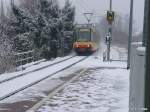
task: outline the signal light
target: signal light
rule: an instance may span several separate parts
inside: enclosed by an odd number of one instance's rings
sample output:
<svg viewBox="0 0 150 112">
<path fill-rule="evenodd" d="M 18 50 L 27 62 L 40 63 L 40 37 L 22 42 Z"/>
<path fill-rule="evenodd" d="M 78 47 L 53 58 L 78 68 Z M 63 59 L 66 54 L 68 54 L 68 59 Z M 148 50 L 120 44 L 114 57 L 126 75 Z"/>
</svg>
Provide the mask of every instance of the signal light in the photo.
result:
<svg viewBox="0 0 150 112">
<path fill-rule="evenodd" d="M 87 47 L 91 47 L 90 43 L 89 45 L 88 43 Z"/>
<path fill-rule="evenodd" d="M 75 47 L 78 48 L 80 46 L 76 44 Z"/>
<path fill-rule="evenodd" d="M 114 11 L 107 11 L 107 20 L 110 24 L 111 23 L 114 21 Z"/>
</svg>

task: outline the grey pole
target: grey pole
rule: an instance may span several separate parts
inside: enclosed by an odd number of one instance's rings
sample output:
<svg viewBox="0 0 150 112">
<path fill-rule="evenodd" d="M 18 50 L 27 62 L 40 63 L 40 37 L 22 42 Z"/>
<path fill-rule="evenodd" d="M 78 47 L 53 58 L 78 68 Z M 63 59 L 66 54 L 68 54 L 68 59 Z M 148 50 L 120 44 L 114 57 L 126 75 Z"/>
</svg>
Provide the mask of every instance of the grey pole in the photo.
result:
<svg viewBox="0 0 150 112">
<path fill-rule="evenodd" d="M 110 48 L 110 41 L 109 44 L 107 46 L 107 61 L 110 61 L 110 51 L 111 53 Z M 109 29 L 108 27 L 109 31 L 108 30 L 109 34 L 109 35 L 112 39 L 112 23 L 109 23 Z M 110 5 L 109 10 L 112 11 L 112 0 L 110 0 Z"/>
<path fill-rule="evenodd" d="M 110 12 L 112 9 L 112 0 L 110 0 Z"/>
<path fill-rule="evenodd" d="M 63 32 L 61 34 L 61 56 L 64 57 L 64 29 Z"/>
<path fill-rule="evenodd" d="M 147 22 L 146 28 L 148 32 L 145 33 L 147 33 L 146 36 L 146 67 L 145 82 L 145 112 L 150 112 L 150 31 L 149 33 L 150 27 L 150 1 L 148 0 L 147 0 L 147 4 L 144 5 L 148 5 L 146 11 L 147 9 L 147 15 L 148 13 L 147 18 L 148 21 Z"/>
<path fill-rule="evenodd" d="M 11 0 L 11 5 L 14 5 L 14 0 Z"/>
<path fill-rule="evenodd" d="M 146 39 L 148 31 L 147 27 L 148 23 L 148 17 L 147 19 L 148 15 L 148 9 L 147 11 L 148 7 L 148 0 L 145 0 L 145 4 L 144 13 L 144 19 L 143 32 L 143 46 L 146 46 Z"/>
<path fill-rule="evenodd" d="M 127 65 L 127 69 L 130 69 L 130 61 L 131 47 L 132 37 L 132 33 L 133 19 L 133 0 L 131 0 L 130 3 L 130 17 L 129 28 L 129 32 L 128 45 L 128 56 Z"/>
</svg>

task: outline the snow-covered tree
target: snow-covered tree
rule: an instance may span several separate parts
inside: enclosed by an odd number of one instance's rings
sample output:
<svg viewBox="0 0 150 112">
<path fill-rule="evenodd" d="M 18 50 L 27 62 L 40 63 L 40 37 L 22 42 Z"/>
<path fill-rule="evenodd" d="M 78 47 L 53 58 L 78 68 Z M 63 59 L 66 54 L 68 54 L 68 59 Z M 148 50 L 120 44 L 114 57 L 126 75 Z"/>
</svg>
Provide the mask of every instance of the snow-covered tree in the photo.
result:
<svg viewBox="0 0 150 112">
<path fill-rule="evenodd" d="M 31 50 L 32 47 L 33 49 L 33 31 L 34 31 L 36 26 L 35 26 L 34 22 L 35 23 L 33 15 L 32 17 L 29 12 L 24 10 L 13 4 L 11 4 L 11 7 L 13 15 L 14 16 L 13 19 L 11 19 L 9 23 L 10 27 L 8 32 L 13 35 L 13 39 L 14 43 L 13 42 L 13 47 L 16 53 L 17 52 L 23 52 Z M 28 48 L 30 49 L 27 49 Z"/>
<path fill-rule="evenodd" d="M 75 13 L 75 7 L 72 6 L 69 0 L 66 0 L 65 3 L 65 5 L 63 9 L 62 10 L 62 15 L 64 16 L 63 20 L 64 18 L 63 22 L 64 20 L 64 30 L 67 31 L 72 31 L 74 27 Z"/>
<path fill-rule="evenodd" d="M 74 8 L 69 0 L 66 0 L 65 3 L 65 5 L 62 10 L 62 15 L 63 19 L 64 29 L 63 29 L 65 33 L 64 36 L 64 40 L 63 38 L 64 42 L 64 48 L 66 49 L 64 49 L 66 53 L 69 52 L 70 52 L 70 49 L 71 51 L 73 44 L 73 39 L 74 41 L 73 36 L 72 34 L 71 36 L 69 31 L 73 31 L 74 30 L 74 26 L 75 14 L 75 6 Z"/>
<path fill-rule="evenodd" d="M 50 56 L 51 55 L 56 54 L 58 49 L 58 47 L 52 45 L 56 45 L 61 44 L 61 39 L 63 36 L 62 34 L 63 30 L 71 30 L 73 29 L 74 17 L 74 7 L 72 7 L 69 1 L 66 1 L 66 3 L 65 8 L 61 10 L 60 8 L 57 0 L 30 0 L 24 1 L 24 0 L 19 4 L 22 4 L 18 7 L 13 4 L 12 5 L 12 11 L 14 15 L 15 19 L 12 21 L 9 29 L 11 29 L 12 30 L 8 33 L 13 35 L 15 41 L 14 48 L 16 48 L 16 51 L 25 51 L 28 49 L 22 49 L 26 47 L 26 48 L 30 48 L 31 45 L 35 49 L 39 49 L 41 53 L 44 52 L 48 52 Z M 23 41 L 24 38 L 28 39 L 30 40 Z M 29 43 L 28 41 L 34 41 Z M 52 48 L 56 47 L 56 49 Z M 43 54 L 40 55 L 44 56 Z M 28 38 L 27 36 L 28 33 Z"/>
<path fill-rule="evenodd" d="M 59 6 L 57 0 L 49 0 L 51 1 L 45 0 L 39 0 L 40 6 L 39 4 L 40 8 L 40 12 L 48 19 L 52 18 L 50 19 L 55 18 L 59 18 L 59 12 L 60 14 L 59 10 L 60 12 Z"/>
<path fill-rule="evenodd" d="M 9 36 L 7 34 L 8 23 L 8 19 L 5 12 L 3 4 L 3 0 L 1 0 L 0 11 L 0 73 L 4 73 L 3 72 L 12 70 L 14 68 L 14 64 L 12 52 L 12 48 L 11 39 L 9 39 Z"/>
<path fill-rule="evenodd" d="M 32 18 L 28 12 L 24 11 L 24 10 L 17 7 L 18 6 L 13 5 L 12 8 L 13 14 L 15 15 L 16 21 L 14 21 L 14 22 L 16 26 L 16 33 L 19 34 L 17 33 L 22 33 L 29 32 L 31 30 L 32 26 L 31 27 L 32 23 Z"/>
<path fill-rule="evenodd" d="M 19 7 L 24 9 L 24 10 L 28 12 L 33 16 L 35 16 L 37 12 L 38 6 L 38 0 L 19 0 L 20 2 L 20 6 Z"/>
<path fill-rule="evenodd" d="M 14 41 L 15 45 L 15 49 L 17 49 L 17 52 L 25 52 L 33 49 L 33 43 L 31 42 L 33 42 L 30 37 L 30 34 L 28 33 L 21 33 L 23 34 L 19 34 L 15 37 Z"/>
<path fill-rule="evenodd" d="M 0 73 L 7 72 L 5 71 L 10 71 L 14 70 L 15 66 L 14 58 L 13 55 L 12 48 L 10 40 L 8 40 L 7 34 L 6 36 L 4 33 L 0 35 Z"/>
<path fill-rule="evenodd" d="M 58 4 L 59 3 L 55 0 L 47 1 L 49 0 L 39 0 L 39 8 L 39 12 L 38 16 L 40 15 L 42 21 L 44 21 L 39 24 L 40 28 L 42 28 L 40 33 L 41 42 L 42 46 L 41 46 L 44 53 L 43 56 L 47 58 L 47 55 L 50 55 L 49 58 L 50 58 L 52 54 L 53 56 L 53 51 L 52 47 L 53 47 L 51 43 L 52 40 L 56 40 L 56 41 L 60 38 L 58 37 L 59 33 L 59 18 L 60 10 Z M 55 50 L 57 50 L 56 48 Z M 45 53 L 46 55 L 44 55 Z"/>
</svg>

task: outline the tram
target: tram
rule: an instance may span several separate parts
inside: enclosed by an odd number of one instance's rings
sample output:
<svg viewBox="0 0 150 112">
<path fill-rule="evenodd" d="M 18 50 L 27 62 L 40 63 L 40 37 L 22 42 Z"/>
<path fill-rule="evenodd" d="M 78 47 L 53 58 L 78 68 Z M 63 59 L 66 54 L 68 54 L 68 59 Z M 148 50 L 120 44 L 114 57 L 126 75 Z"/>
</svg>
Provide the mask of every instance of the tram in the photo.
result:
<svg viewBox="0 0 150 112">
<path fill-rule="evenodd" d="M 75 32 L 75 36 L 76 40 L 73 45 L 74 50 L 77 54 L 81 55 L 79 54 L 90 54 L 96 51 L 98 48 L 100 41 L 99 43 L 100 38 L 97 33 L 96 31 L 96 27 L 91 25 L 84 25 L 76 27 Z"/>
</svg>

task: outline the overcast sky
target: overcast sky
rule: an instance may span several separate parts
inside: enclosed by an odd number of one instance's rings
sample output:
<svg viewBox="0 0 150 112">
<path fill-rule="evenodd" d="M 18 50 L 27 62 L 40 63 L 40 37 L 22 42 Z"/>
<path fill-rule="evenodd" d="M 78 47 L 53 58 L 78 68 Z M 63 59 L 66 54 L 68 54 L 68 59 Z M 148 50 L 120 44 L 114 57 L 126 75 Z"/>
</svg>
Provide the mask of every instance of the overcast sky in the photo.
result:
<svg viewBox="0 0 150 112">
<path fill-rule="evenodd" d="M 109 6 L 109 0 L 69 0 L 73 3 L 72 4 L 76 6 L 76 21 L 79 23 L 87 22 L 86 21 L 83 15 L 84 12 L 91 12 L 91 11 L 95 13 L 97 17 L 95 17 L 94 16 L 93 21 L 98 20 L 97 18 L 101 18 L 97 16 L 101 16 L 105 14 L 106 10 L 108 10 Z M 143 26 L 143 21 L 144 5 L 144 0 L 134 0 L 134 18 L 136 25 L 137 28 L 141 30 L 142 30 Z M 113 2 L 113 10 L 118 13 L 118 12 L 122 14 L 129 14 L 130 4 L 130 0 L 112 0 Z M 61 6 L 63 6 L 65 0 L 59 0 Z M 11 0 L 4 0 L 6 4 L 9 4 L 7 3 Z"/>
<path fill-rule="evenodd" d="M 76 20 L 79 22 L 85 22 L 85 20 L 83 14 L 84 12 L 91 11 L 96 13 L 96 16 L 100 15 L 104 15 L 107 9 L 108 11 L 109 7 L 109 0 L 69 0 L 73 2 L 71 3 L 76 6 Z M 137 28 L 141 30 L 143 29 L 143 21 L 144 5 L 144 0 L 134 0 L 134 17 L 135 23 Z M 113 6 L 112 6 L 114 11 L 118 13 L 120 13 L 126 15 L 124 14 L 129 14 L 130 10 L 129 11 L 130 7 L 130 0 L 112 0 L 113 2 Z M 59 0 L 61 4 L 61 6 L 64 2 L 64 0 Z"/>
</svg>

